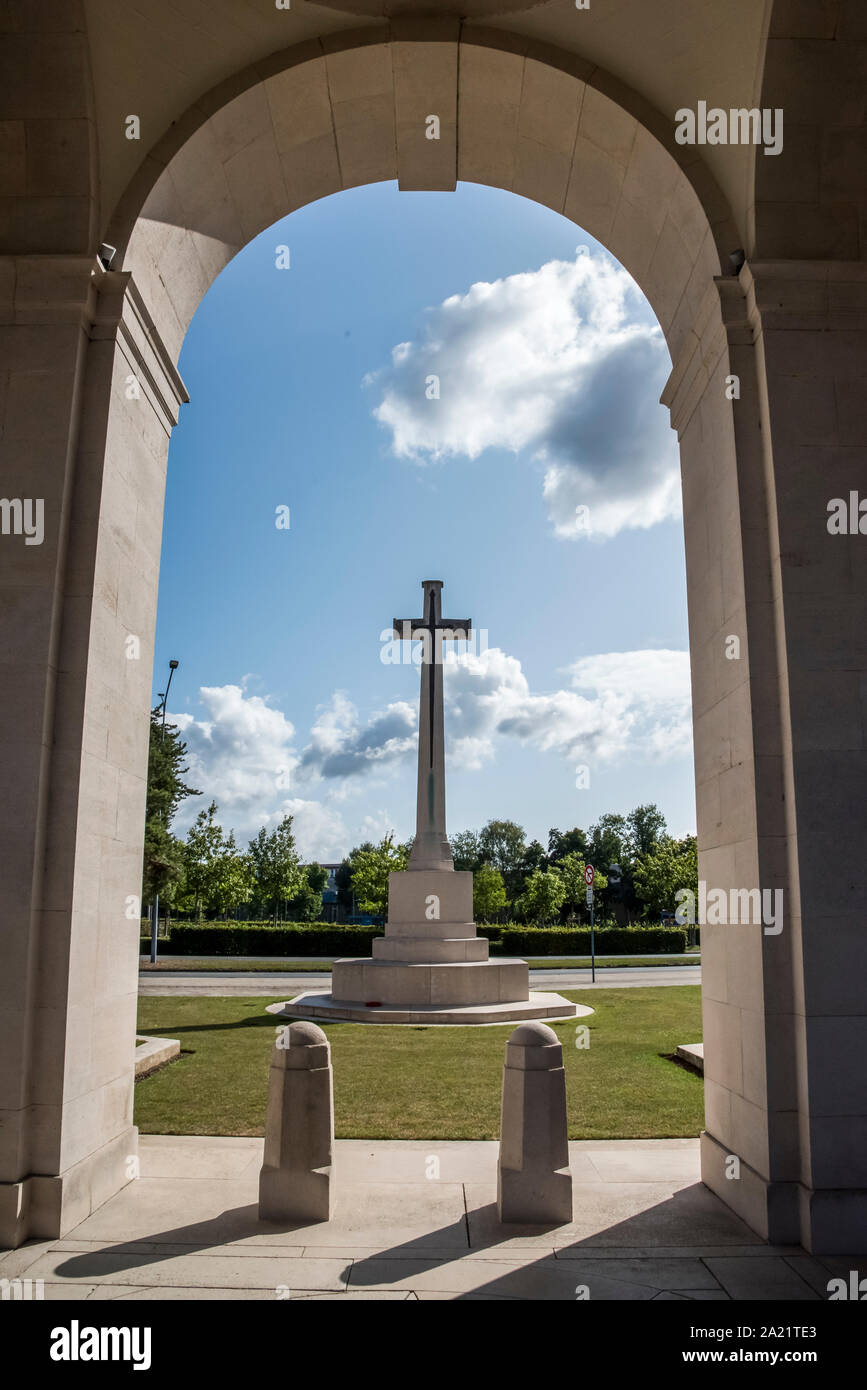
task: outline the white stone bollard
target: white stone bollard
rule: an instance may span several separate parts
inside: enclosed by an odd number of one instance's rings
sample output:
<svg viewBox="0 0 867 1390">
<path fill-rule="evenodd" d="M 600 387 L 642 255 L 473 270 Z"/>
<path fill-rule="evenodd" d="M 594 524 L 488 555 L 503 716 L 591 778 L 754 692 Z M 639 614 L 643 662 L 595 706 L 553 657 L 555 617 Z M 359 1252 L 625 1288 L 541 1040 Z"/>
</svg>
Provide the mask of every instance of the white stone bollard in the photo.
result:
<svg viewBox="0 0 867 1390">
<path fill-rule="evenodd" d="M 264 1155 L 259 1184 L 259 1218 L 274 1221 L 329 1221 L 332 1211 L 331 1182 L 334 1137 L 333 1082 L 329 1043 L 323 1031 L 312 1022 L 297 1021 L 286 1027 L 272 1050 L 269 1079 Z"/>
<path fill-rule="evenodd" d="M 503 1078 L 501 1132 L 498 1168 L 498 1212 L 501 1223 L 563 1224 L 572 1220 L 572 1181 L 569 1166 L 565 1078 L 561 1045 L 554 1030 L 540 1021 L 527 1021 L 515 1029 L 507 1043 Z"/>
</svg>

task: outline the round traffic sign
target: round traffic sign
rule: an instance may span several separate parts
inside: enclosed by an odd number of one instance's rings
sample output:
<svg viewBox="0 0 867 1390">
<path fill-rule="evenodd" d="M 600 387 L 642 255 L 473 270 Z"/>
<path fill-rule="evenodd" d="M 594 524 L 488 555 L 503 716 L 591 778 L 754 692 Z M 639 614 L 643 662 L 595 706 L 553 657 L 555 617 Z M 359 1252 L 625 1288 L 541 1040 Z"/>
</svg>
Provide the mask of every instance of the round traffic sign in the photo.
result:
<svg viewBox="0 0 867 1390">
<path fill-rule="evenodd" d="M 587 864 L 584 871 L 584 879 L 587 886 L 592 886 L 594 881 L 595 873 L 593 866 Z"/>
</svg>

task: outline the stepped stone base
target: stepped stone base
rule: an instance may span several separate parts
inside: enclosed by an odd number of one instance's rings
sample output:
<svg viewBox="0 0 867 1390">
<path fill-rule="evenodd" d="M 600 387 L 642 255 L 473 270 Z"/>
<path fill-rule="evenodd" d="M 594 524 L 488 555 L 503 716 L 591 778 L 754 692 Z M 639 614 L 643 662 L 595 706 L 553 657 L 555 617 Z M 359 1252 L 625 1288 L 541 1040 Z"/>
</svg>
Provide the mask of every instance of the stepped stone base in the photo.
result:
<svg viewBox="0 0 867 1390">
<path fill-rule="evenodd" d="M 410 1005 L 421 1006 L 459 1007 L 468 1005 L 527 1001 L 529 994 L 529 970 L 526 962 L 518 959 L 437 961 L 431 957 L 432 947 L 441 943 L 423 942 L 424 958 L 416 963 L 405 959 L 374 959 L 366 958 L 335 960 L 332 970 L 332 994 L 335 1000 L 359 1000 L 397 1007 Z M 476 939 L 469 939 L 466 944 L 470 947 L 480 944 Z"/>
<path fill-rule="evenodd" d="M 323 996 L 307 992 L 271 1010 L 288 1016 L 315 1019 L 327 1018 L 361 1022 L 454 1024 L 518 1022 L 522 1020 L 577 1017 L 582 1010 L 556 994 L 530 994 L 528 964 L 521 959 L 501 958 L 490 960 L 488 939 L 477 937 L 472 915 L 473 874 L 442 867 L 392 872 L 389 876 L 388 920 L 383 935 L 372 942 L 372 957 L 335 960 L 332 970 L 332 994 Z"/>
<path fill-rule="evenodd" d="M 268 1006 L 268 1012 L 280 1017 L 367 1023 L 456 1026 L 467 1025 L 508 1025 L 528 1019 L 554 1020 L 582 1017 L 593 1014 L 593 1008 L 574 1004 L 555 993 L 531 993 L 526 1000 L 483 1005 L 473 1004 L 453 1007 L 408 1005 L 404 1008 L 391 1006 L 374 1007 L 359 1000 L 336 999 L 330 994 L 317 994 L 311 991 L 297 995 L 293 1000 Z"/>
</svg>

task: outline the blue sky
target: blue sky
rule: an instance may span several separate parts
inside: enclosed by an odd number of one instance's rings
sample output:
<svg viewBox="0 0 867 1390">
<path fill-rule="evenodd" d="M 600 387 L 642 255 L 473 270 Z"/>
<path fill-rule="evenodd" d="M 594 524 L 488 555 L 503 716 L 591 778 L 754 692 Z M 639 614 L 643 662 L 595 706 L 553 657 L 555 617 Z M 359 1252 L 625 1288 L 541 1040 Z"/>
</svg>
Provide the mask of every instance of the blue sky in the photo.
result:
<svg viewBox="0 0 867 1390">
<path fill-rule="evenodd" d="M 261 825 L 291 812 L 304 855 L 335 859 L 363 838 L 413 831 L 417 667 L 384 663 L 381 635 L 393 618 L 420 612 L 422 578 L 443 578 L 445 615 L 473 618 L 489 649 L 465 651 L 446 668 L 449 831 L 481 826 L 489 817 L 511 817 L 544 842 L 549 827 L 587 826 L 602 813 L 656 800 L 677 835 L 695 830 L 684 566 L 675 439 L 658 397 L 671 365 L 650 308 L 608 254 L 575 225 L 538 205 L 501 191 L 461 184 L 455 194 L 406 193 L 384 183 L 348 191 L 301 209 L 251 242 L 222 273 L 200 305 L 186 338 L 179 366 L 191 394 L 170 446 L 153 690 L 162 690 L 168 659 L 179 658 L 168 713 L 185 727 L 196 784 L 219 802 L 222 822 L 244 841 Z M 275 266 L 280 245 L 289 247 L 290 269 Z M 190 802 L 176 826 L 182 832 L 198 807 Z M 275 525 L 279 507 L 289 507 L 289 529 Z"/>
</svg>

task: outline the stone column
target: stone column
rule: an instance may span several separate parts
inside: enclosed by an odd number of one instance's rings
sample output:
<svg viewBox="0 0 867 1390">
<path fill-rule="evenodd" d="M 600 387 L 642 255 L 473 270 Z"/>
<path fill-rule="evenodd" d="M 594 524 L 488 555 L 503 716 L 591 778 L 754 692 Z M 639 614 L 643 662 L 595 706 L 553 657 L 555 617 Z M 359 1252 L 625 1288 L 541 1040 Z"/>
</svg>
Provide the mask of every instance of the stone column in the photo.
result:
<svg viewBox="0 0 867 1390">
<path fill-rule="evenodd" d="M 295 1022 L 283 1029 L 272 1050 L 269 1080 L 264 1156 L 259 1185 L 259 1215 L 262 1220 L 297 1222 L 329 1221 L 332 1213 L 332 1166 L 334 1137 L 333 1082 L 329 1043 L 323 1031 L 311 1022 Z"/>
<path fill-rule="evenodd" d="M 760 1234 L 778 1243 L 798 1243 L 817 1251 L 864 1250 L 867 1237 L 867 1020 L 861 984 L 867 965 L 863 920 L 867 827 L 863 786 L 867 763 L 863 694 L 867 677 L 864 612 L 867 535 L 829 535 L 827 502 L 846 497 L 865 475 L 867 436 L 863 386 L 867 367 L 866 267 L 803 261 L 748 266 L 710 290 L 664 394 L 681 442 L 693 694 L 700 879 L 727 892 L 760 889 L 783 893 L 782 924 L 742 923 L 702 927 L 706 1128 L 702 1138 L 702 1179 Z"/>
<path fill-rule="evenodd" d="M 569 1165 L 565 1079 L 561 1044 L 555 1032 L 545 1023 L 535 1021 L 521 1024 L 508 1039 L 503 1077 L 501 1131 L 498 1167 L 498 1214 L 503 1223 L 563 1224 L 572 1220 L 572 1181 Z"/>
<path fill-rule="evenodd" d="M 749 264 L 741 274 L 760 364 L 762 429 L 773 464 L 778 605 L 781 613 L 777 656 L 784 673 L 784 754 L 772 786 L 781 788 L 788 833 L 789 898 L 785 920 L 788 938 L 780 955 L 778 973 L 791 972 L 790 1026 L 766 1029 L 768 1078 L 780 1090 L 779 1108 L 790 1107 L 797 1117 L 770 1153 L 792 1187 L 801 1243 L 815 1252 L 867 1252 L 867 938 L 864 925 L 867 889 L 867 421 L 867 264 L 806 261 Z M 845 529 L 836 531 L 829 508 L 836 498 L 847 510 Z"/>
<path fill-rule="evenodd" d="M 2 749 L 7 791 L 2 812 L 0 1014 L 0 1245 L 62 1234 L 137 1174 L 132 1108 L 141 870 L 149 706 L 165 466 L 170 431 L 185 391 L 127 274 L 108 274 L 90 257 L 28 257 L 0 262 L 4 364 L 2 471 L 7 496 L 44 500 L 44 539 L 30 547 L 17 534 L 0 536 L 0 585 L 3 589 L 0 694 L 8 743 Z"/>
</svg>

